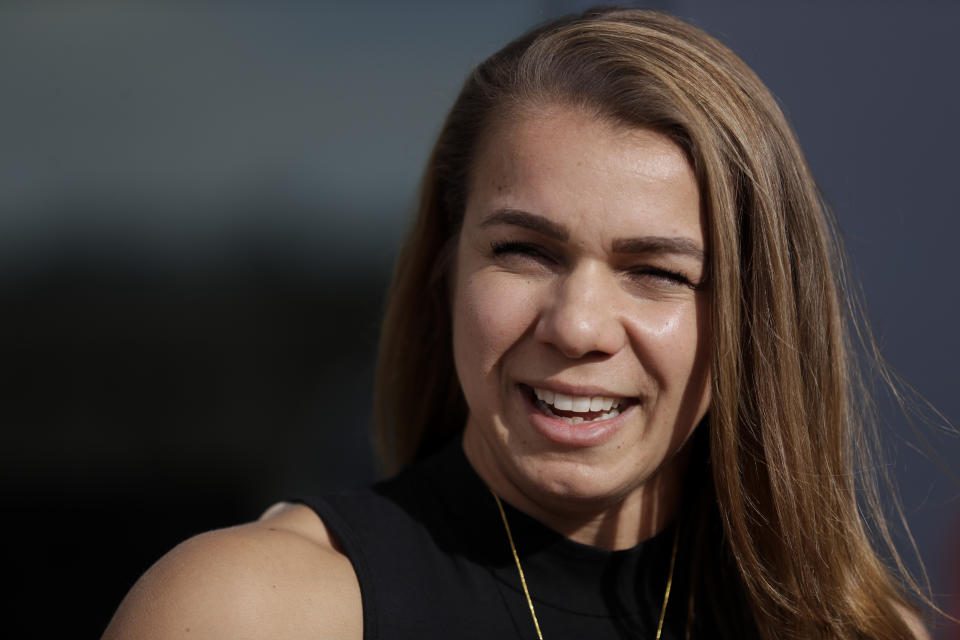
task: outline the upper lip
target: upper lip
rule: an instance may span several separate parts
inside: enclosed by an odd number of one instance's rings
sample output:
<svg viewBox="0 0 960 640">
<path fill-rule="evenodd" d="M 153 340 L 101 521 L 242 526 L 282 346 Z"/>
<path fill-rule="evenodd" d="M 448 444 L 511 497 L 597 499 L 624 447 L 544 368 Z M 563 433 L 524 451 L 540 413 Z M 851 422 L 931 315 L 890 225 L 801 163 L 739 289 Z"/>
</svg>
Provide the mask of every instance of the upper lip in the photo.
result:
<svg viewBox="0 0 960 640">
<path fill-rule="evenodd" d="M 592 397 L 598 396 L 615 398 L 620 399 L 629 399 L 637 397 L 612 391 L 602 387 L 590 385 L 573 385 L 554 381 L 549 382 L 525 382 L 520 384 L 528 387 L 552 391 L 554 392 L 571 396 Z"/>
</svg>

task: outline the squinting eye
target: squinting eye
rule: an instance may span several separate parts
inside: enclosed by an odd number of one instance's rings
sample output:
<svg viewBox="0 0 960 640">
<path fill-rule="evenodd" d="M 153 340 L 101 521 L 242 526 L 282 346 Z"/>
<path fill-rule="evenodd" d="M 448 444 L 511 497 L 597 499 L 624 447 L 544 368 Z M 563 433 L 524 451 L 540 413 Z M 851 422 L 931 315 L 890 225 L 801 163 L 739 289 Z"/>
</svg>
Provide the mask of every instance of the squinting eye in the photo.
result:
<svg viewBox="0 0 960 640">
<path fill-rule="evenodd" d="M 550 256 L 538 246 L 532 244 L 521 242 L 508 241 L 506 242 L 495 242 L 491 244 L 491 254 L 496 257 L 513 254 L 525 255 L 534 258 L 544 260 L 551 260 Z"/>
<path fill-rule="evenodd" d="M 629 271 L 631 278 L 639 281 L 651 279 L 657 280 L 666 284 L 683 286 L 691 288 L 697 288 L 687 276 L 680 272 L 648 266 L 633 269 Z"/>
</svg>

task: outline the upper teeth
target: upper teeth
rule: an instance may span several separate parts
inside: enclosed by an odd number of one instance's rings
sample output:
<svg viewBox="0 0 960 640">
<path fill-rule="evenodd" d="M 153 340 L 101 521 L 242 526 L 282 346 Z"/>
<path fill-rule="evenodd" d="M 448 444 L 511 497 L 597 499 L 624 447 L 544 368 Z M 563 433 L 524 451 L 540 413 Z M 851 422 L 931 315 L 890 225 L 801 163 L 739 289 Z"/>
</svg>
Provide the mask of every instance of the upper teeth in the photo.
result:
<svg viewBox="0 0 960 640">
<path fill-rule="evenodd" d="M 620 399 L 606 396 L 572 396 L 544 389 L 534 388 L 534 392 L 537 398 L 547 404 L 551 405 L 558 410 L 580 412 L 608 411 L 620 403 Z"/>
</svg>

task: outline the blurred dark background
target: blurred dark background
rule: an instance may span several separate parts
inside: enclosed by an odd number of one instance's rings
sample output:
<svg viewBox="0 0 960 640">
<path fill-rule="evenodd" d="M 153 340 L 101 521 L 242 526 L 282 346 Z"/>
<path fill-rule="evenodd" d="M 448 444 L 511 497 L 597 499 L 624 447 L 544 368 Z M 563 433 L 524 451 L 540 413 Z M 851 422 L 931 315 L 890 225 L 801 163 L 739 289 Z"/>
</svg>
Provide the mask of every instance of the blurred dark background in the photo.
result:
<svg viewBox="0 0 960 640">
<path fill-rule="evenodd" d="M 367 482 L 377 475 L 370 444 L 372 371 L 382 300 L 396 246 L 412 207 L 418 177 L 440 123 L 469 68 L 525 29 L 547 18 L 589 6 L 575 1 L 399 2 L 37 1 L 0 3 L 0 490 L 3 518 L 2 570 L 13 590 L 3 609 L 7 637 L 98 637 L 126 590 L 154 560 L 182 539 L 204 530 L 251 520 L 276 499 Z M 781 100 L 841 225 L 882 351 L 896 370 L 952 422 L 960 421 L 957 256 L 960 91 L 956 81 L 960 4 L 949 2 L 729 2 L 666 0 L 645 6 L 672 11 L 720 37 L 751 64 Z M 902 415 L 884 403 L 884 443 L 940 604 L 959 614 L 960 568 L 960 488 L 922 452 Z M 920 425 L 947 467 L 960 469 L 958 438 Z M 944 627 L 939 639 L 959 637 Z"/>
</svg>

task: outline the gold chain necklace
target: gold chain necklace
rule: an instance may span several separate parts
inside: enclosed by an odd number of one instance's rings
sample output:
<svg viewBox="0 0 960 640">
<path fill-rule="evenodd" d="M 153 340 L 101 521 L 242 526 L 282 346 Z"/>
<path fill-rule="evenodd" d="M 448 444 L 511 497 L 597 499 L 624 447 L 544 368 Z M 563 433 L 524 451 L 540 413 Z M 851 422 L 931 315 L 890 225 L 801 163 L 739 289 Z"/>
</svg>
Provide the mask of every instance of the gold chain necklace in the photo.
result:
<svg viewBox="0 0 960 640">
<path fill-rule="evenodd" d="M 531 597 L 526 583 L 524 574 L 514 542 L 509 524 L 499 496 L 491 490 L 501 516 L 506 532 L 509 544 L 517 569 L 522 587 L 539 640 L 544 640 L 539 624 Z M 655 640 L 660 640 L 667 607 L 671 591 L 675 562 L 678 550 L 679 532 L 679 527 L 675 527 L 675 531 L 668 576 L 656 633 Z"/>
</svg>

